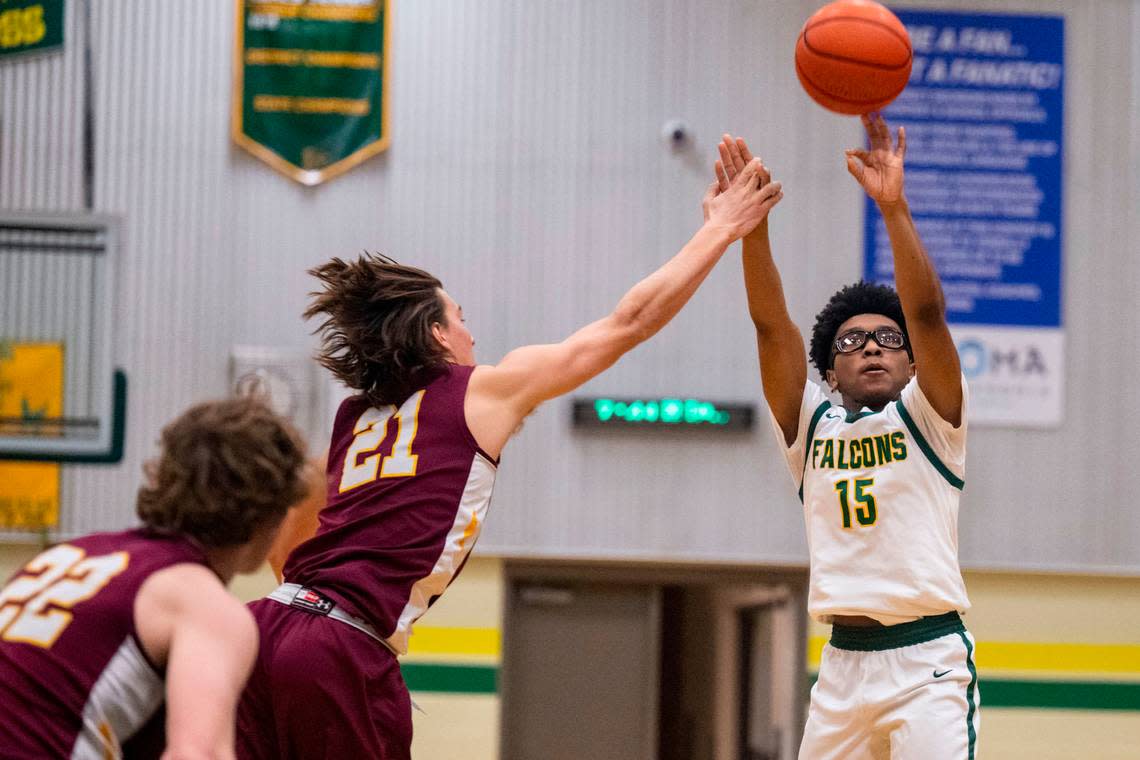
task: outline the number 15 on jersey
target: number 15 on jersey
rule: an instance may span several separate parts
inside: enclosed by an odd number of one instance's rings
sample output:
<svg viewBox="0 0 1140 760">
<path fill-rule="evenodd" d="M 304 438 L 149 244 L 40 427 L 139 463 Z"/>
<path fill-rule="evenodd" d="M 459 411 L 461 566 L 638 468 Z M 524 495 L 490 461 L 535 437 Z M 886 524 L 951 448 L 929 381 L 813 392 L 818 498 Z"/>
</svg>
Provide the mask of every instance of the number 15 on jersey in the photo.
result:
<svg viewBox="0 0 1140 760">
<path fill-rule="evenodd" d="M 876 501 L 869 488 L 874 484 L 874 478 L 857 478 L 850 480 L 843 480 L 835 483 L 835 489 L 838 493 L 842 516 L 842 524 L 844 528 L 852 528 L 852 513 L 860 526 L 869 526 L 875 524 L 877 517 Z M 851 504 L 852 500 L 855 506 L 853 511 Z"/>
</svg>

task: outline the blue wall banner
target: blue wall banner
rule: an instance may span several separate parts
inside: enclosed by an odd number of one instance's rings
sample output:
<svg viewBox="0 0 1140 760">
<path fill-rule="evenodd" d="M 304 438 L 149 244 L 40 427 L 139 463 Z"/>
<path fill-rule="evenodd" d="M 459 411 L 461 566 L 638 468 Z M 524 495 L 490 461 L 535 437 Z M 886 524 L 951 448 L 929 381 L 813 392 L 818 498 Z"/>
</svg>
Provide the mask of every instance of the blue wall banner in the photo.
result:
<svg viewBox="0 0 1140 760">
<path fill-rule="evenodd" d="M 933 12 L 894 9 L 910 33 L 915 58 L 908 88 L 884 112 L 892 127 L 907 126 L 907 194 L 916 225 L 942 279 L 950 321 L 971 387 L 971 421 L 1008 425 L 1045 426 L 1059 425 L 1063 414 L 1062 251 L 1062 145 L 1064 70 L 1064 18 L 1053 16 Z M 888 236 L 875 204 L 868 197 L 865 217 L 864 278 L 892 284 L 893 269 Z"/>
</svg>

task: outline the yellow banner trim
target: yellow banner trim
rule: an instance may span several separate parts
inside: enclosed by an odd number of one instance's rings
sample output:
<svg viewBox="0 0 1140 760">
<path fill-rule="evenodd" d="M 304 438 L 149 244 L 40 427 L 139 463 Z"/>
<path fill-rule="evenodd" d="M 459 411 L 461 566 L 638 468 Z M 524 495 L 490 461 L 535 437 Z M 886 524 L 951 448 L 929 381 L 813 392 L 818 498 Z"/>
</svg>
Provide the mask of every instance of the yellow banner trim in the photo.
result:
<svg viewBox="0 0 1140 760">
<path fill-rule="evenodd" d="M 299 18 L 311 20 L 367 22 L 375 22 L 378 15 L 378 6 L 374 4 L 366 7 L 353 6 L 305 4 L 301 5 L 277 2 L 258 2 L 254 0 L 248 4 L 251 12 L 285 18 Z"/>
<path fill-rule="evenodd" d="M 370 112 L 371 104 L 367 99 L 358 99 L 256 95 L 253 101 L 254 110 L 260 112 L 272 112 L 340 114 L 363 116 Z"/>
<path fill-rule="evenodd" d="M 328 51 L 296 49 L 262 48 L 251 48 L 246 51 L 245 60 L 248 65 L 272 65 L 341 68 L 379 70 L 381 66 L 381 56 L 376 54 L 335 51 Z"/>
</svg>

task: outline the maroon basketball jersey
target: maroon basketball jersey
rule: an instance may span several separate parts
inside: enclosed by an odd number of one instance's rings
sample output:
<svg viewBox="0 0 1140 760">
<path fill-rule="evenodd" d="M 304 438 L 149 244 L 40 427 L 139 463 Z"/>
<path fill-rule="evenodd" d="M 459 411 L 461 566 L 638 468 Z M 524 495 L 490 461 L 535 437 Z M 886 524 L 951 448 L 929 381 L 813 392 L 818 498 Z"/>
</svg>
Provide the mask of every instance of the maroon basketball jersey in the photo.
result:
<svg viewBox="0 0 1140 760">
<path fill-rule="evenodd" d="M 117 533 L 96 534 L 54 546 L 34 558 L 0 590 L 0 753 L 4 758 L 91 757 L 119 758 L 121 745 L 145 724 L 164 699 L 163 672 L 148 661 L 136 636 L 133 602 L 140 587 L 153 572 L 178 563 L 205 563 L 204 554 L 185 539 L 141 529 Z"/>
<path fill-rule="evenodd" d="M 327 594 L 348 611 L 370 622 L 398 653 L 405 652 L 412 625 L 458 574 L 480 531 L 494 485 L 498 463 L 479 448 L 465 421 L 464 398 L 473 367 L 451 365 L 400 405 L 374 408 L 360 395 L 345 400 L 338 410 L 330 442 L 327 477 L 328 500 L 316 535 L 293 550 L 282 571 L 286 581 L 306 585 Z"/>
</svg>

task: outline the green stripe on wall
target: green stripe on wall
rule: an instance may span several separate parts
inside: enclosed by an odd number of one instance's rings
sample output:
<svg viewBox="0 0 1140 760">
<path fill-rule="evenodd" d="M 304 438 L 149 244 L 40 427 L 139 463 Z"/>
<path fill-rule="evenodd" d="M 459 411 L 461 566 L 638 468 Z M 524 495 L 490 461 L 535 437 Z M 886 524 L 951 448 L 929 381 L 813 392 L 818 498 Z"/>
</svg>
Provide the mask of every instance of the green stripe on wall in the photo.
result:
<svg viewBox="0 0 1140 760">
<path fill-rule="evenodd" d="M 496 694 L 498 690 L 498 667 L 410 662 L 403 662 L 400 667 L 408 689 L 413 692 L 435 692 L 473 694 Z"/>
<path fill-rule="evenodd" d="M 979 684 L 982 708 L 1063 709 L 1109 711 L 1140 711 L 1140 682 L 1053 681 L 996 679 L 982 677 Z M 498 694 L 498 667 L 415 662 L 405 662 L 400 666 L 410 692 L 474 694 Z M 816 679 L 812 673 L 809 677 L 809 687 Z"/>
<path fill-rule="evenodd" d="M 1091 710 L 1101 711 L 1140 711 L 1140 682 L 1049 681 L 996 679 L 984 678 L 979 679 L 981 709 L 992 708 Z M 812 673 L 808 678 L 809 687 L 815 684 L 816 674 Z"/>
<path fill-rule="evenodd" d="M 997 680 L 981 679 L 980 684 L 982 709 L 990 707 L 1140 711 L 1140 683 L 1092 682 Z"/>
</svg>

